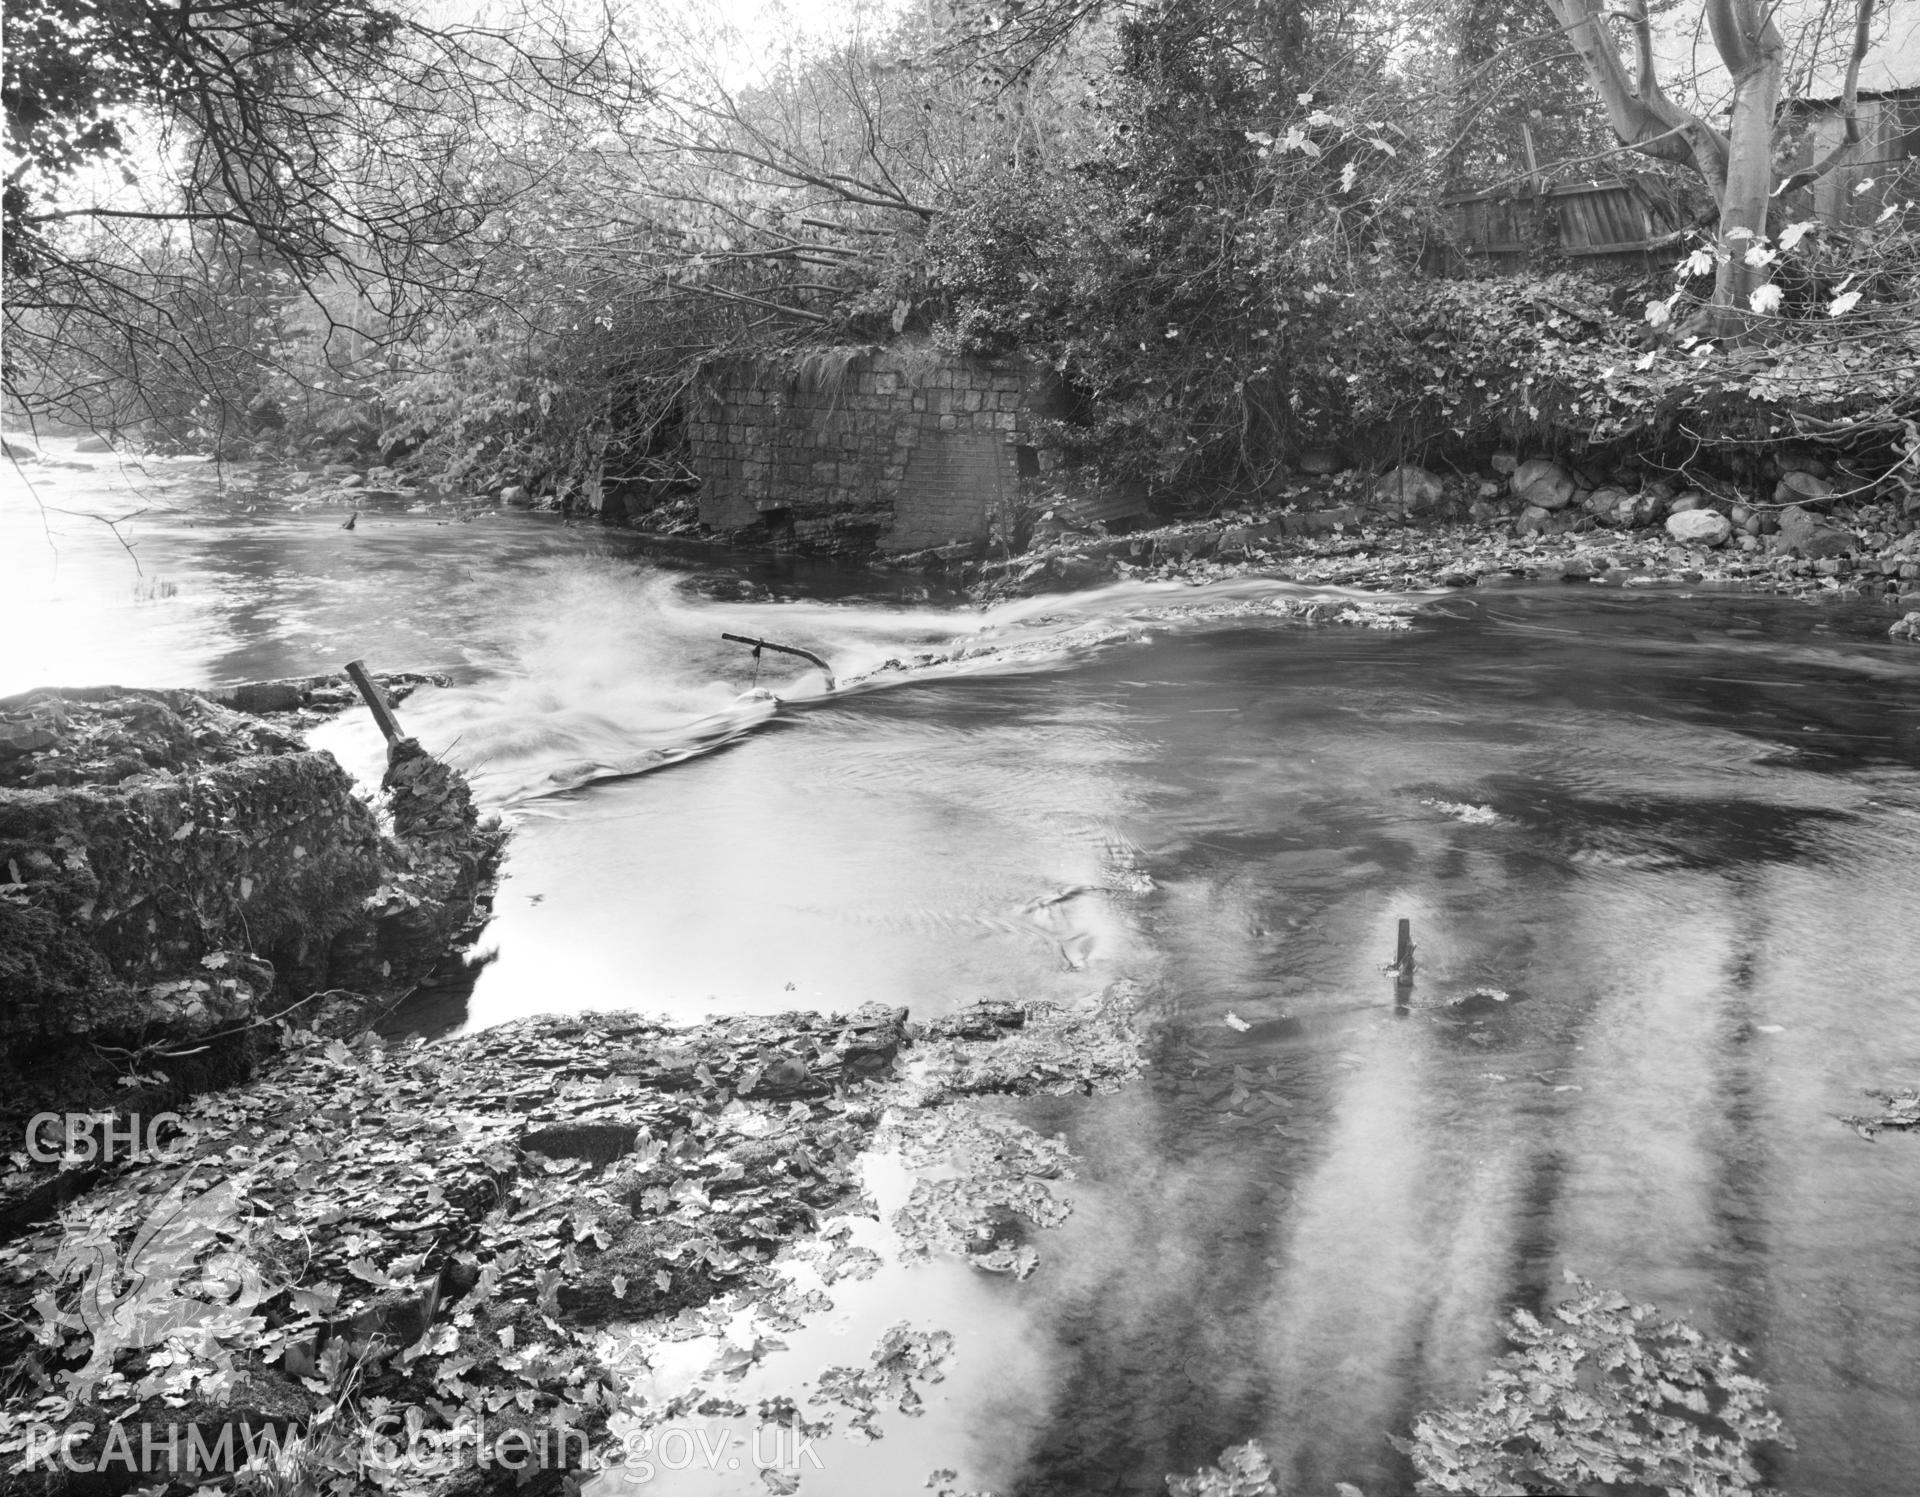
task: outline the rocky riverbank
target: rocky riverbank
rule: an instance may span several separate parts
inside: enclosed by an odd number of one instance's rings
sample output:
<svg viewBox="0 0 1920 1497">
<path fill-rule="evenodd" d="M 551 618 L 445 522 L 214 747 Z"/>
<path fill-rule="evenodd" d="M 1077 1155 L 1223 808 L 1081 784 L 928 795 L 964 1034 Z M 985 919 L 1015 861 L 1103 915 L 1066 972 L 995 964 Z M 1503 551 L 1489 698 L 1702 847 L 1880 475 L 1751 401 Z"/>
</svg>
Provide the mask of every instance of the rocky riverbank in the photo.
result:
<svg viewBox="0 0 1920 1497">
<path fill-rule="evenodd" d="M 1904 612 L 1920 609 L 1920 493 L 1905 473 L 1869 474 L 1812 451 L 1785 447 L 1680 477 L 1642 464 L 1596 473 L 1550 458 L 1500 451 L 1444 473 L 1406 463 L 1382 473 L 1349 465 L 1337 454 L 1309 451 L 1293 481 L 1252 496 L 1220 496 L 1202 512 L 1116 533 L 1066 494 L 1026 499 L 1022 549 L 965 541 L 927 551 L 855 557 L 887 571 L 919 571 L 984 601 L 1093 587 L 1120 578 L 1207 581 L 1248 575 L 1374 590 L 1424 590 L 1505 578 L 1631 585 L 1715 583 L 1807 596 L 1884 599 Z M 297 512 L 317 508 L 343 514 L 410 513 L 459 524 L 505 509 L 557 510 L 561 503 L 518 486 L 463 496 L 420 481 L 400 469 L 336 461 L 304 468 L 254 464 L 233 469 L 237 485 Z M 736 542 L 764 550 L 766 536 L 726 537 L 704 532 L 694 502 L 683 498 L 640 512 L 601 512 L 597 519 L 639 532 L 655 545 L 708 557 Z"/>
<path fill-rule="evenodd" d="M 1246 574 L 1384 590 L 1466 586 L 1503 577 L 1639 586 L 1661 583 L 1723 583 L 1793 594 L 1880 598 L 1904 610 L 1920 608 L 1920 503 L 1866 483 L 1854 498 L 1811 457 L 1780 473 L 1764 500 L 1725 483 L 1685 489 L 1667 479 L 1598 483 L 1559 463 L 1495 453 L 1485 474 L 1438 474 L 1406 465 L 1377 478 L 1353 472 L 1308 478 L 1257 504 L 1224 505 L 1211 516 L 1115 536 L 1075 523 L 1070 509 L 1043 517 L 1027 553 L 976 564 L 966 575 L 971 592 L 983 599 L 1083 588 L 1122 577 L 1212 581 Z"/>
<path fill-rule="evenodd" d="M 11 1232 L 98 1179 L 114 1165 L 107 1130 L 125 1138 L 201 1091 L 241 1080 L 276 1041 L 278 1022 L 297 1009 L 302 1023 L 347 1033 L 429 971 L 482 912 L 502 832 L 479 817 L 461 777 L 405 739 L 394 750 L 379 803 L 368 803 L 332 756 L 306 749 L 299 728 L 358 699 L 343 679 L 321 678 L 208 693 L 111 687 L 34 691 L 0 701 L 0 977 L 8 1001 L 0 1018 L 0 1129 L 19 1142 L 0 1181 L 0 1228 Z M 385 688 L 400 699 L 423 677 L 387 678 Z"/>
</svg>

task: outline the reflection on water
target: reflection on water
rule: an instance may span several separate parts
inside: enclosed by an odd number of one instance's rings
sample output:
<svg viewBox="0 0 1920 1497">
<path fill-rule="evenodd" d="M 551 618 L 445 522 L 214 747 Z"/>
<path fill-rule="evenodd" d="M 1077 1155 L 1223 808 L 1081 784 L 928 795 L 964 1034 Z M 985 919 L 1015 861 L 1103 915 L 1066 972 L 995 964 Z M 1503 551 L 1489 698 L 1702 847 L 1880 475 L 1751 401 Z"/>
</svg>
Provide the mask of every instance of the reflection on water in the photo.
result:
<svg viewBox="0 0 1920 1497">
<path fill-rule="evenodd" d="M 1142 625 L 1138 642 L 833 699 L 791 670 L 766 680 L 790 705 L 740 699 L 751 668 L 720 631 L 789 638 L 866 665 L 994 628 L 1007 633 L 1145 612 L 1166 589 L 1035 604 L 997 616 L 822 598 L 796 583 L 770 599 L 715 602 L 593 536 L 531 521 L 340 535 L 326 517 L 245 517 L 152 535 L 142 555 L 176 592 L 139 598 L 100 543 L 50 593 L 68 679 L 206 680 L 329 669 L 345 658 L 459 670 L 456 685 L 408 704 L 408 726 L 473 769 L 501 802 L 591 765 L 636 769 L 689 745 L 727 744 L 659 773 L 517 803 L 518 830 L 467 1023 L 562 1007 L 767 1008 L 893 1002 L 925 1015 L 981 997 L 1073 998 L 1127 975 L 1151 991 L 1161 1025 L 1150 1075 L 1116 1096 L 1008 1104 L 1082 1156 L 1073 1218 L 1046 1236 L 1041 1271 L 1019 1284 L 938 1263 L 834 1287 L 838 1308 L 753 1372 L 753 1397 L 862 1359 L 878 1331 L 902 1319 L 960 1334 L 956 1363 L 919 1422 L 888 1416 L 880 1447 L 828 1442 L 812 1490 L 897 1495 L 941 1465 L 1003 1493 L 1145 1493 L 1249 1436 L 1268 1443 L 1297 1491 L 1405 1492 L 1410 1474 L 1385 1440 L 1423 1406 L 1473 1392 L 1508 1305 L 1539 1302 L 1569 1268 L 1750 1346 L 1801 1446 L 1772 1477 L 1808 1497 L 1908 1490 L 1920 1461 L 1920 1144 L 1896 1136 L 1868 1146 L 1834 1121 L 1868 1088 L 1920 1078 L 1920 934 L 1913 896 L 1920 806 L 1920 654 L 1886 643 L 1878 610 L 1757 598 L 1516 589 L 1445 598 L 1402 634 L 1257 621 Z M 1421 966 L 1406 1008 L 1382 972 L 1398 917 L 1411 918 Z M 760 1491 L 750 1471 L 680 1478 L 674 1490 Z M 327 731 L 347 757 L 371 755 L 371 729 L 351 720 Z"/>
</svg>

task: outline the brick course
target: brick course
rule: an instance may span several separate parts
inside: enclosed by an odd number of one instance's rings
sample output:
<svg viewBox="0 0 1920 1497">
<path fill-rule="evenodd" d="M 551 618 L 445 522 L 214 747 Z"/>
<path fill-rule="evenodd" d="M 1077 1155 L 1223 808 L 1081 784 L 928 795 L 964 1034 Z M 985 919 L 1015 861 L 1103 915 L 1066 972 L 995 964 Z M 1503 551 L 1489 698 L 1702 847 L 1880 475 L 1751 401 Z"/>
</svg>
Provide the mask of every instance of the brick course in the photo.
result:
<svg viewBox="0 0 1920 1497">
<path fill-rule="evenodd" d="M 723 534 L 765 522 L 810 549 L 911 550 L 985 538 L 996 516 L 1008 511 L 1019 490 L 1016 448 L 1031 444 L 1031 398 L 1042 376 L 1021 362 L 991 363 L 944 359 L 909 350 L 845 350 L 809 368 L 770 360 L 731 363 L 713 368 L 706 401 L 687 424 L 704 525 Z"/>
</svg>

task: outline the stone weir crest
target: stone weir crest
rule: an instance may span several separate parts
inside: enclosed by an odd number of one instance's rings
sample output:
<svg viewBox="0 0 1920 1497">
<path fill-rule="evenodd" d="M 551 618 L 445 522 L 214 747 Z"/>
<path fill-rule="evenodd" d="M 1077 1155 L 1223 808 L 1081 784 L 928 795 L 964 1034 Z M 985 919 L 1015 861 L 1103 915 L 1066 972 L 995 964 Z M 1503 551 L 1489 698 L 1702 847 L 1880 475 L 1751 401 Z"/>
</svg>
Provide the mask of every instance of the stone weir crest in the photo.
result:
<svg viewBox="0 0 1920 1497">
<path fill-rule="evenodd" d="M 772 540 L 815 550 L 916 551 L 1010 535 L 1023 484 L 1053 468 L 1055 455 L 1039 446 L 1037 423 L 1065 415 L 1065 397 L 1056 374 L 1030 359 L 968 360 L 915 348 L 834 347 L 785 356 L 730 360 L 713 364 L 690 413 L 689 436 L 700 490 L 700 519 L 713 532 L 732 533 L 763 527 Z"/>
</svg>

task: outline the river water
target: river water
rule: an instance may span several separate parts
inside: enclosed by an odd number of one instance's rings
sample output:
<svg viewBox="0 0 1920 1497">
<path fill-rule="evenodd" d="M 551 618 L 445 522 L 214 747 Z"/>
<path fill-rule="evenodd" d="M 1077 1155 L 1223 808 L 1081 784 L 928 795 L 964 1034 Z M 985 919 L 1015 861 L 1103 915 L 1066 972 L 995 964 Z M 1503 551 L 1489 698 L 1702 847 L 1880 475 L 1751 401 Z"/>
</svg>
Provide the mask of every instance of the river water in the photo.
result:
<svg viewBox="0 0 1920 1497">
<path fill-rule="evenodd" d="M 626 539 L 536 516 L 363 515 L 358 527 L 191 464 L 81 459 L 53 443 L 59 461 L 7 474 L 0 512 L 0 577 L 11 623 L 0 692 L 49 683 L 209 684 L 332 670 L 348 659 L 454 675 L 401 709 L 408 729 L 465 766 L 518 827 L 471 990 L 421 1000 L 411 1022 L 436 1032 L 558 1009 L 771 1010 L 887 1002 L 930 1016 L 984 997 L 1073 1001 L 1125 978 L 1146 994 L 1160 1033 L 1150 1075 L 1116 1094 L 1004 1107 L 1079 1155 L 1069 1221 L 1039 1236 L 1042 1268 L 1020 1283 L 943 1262 L 889 1266 L 755 1368 L 734 1396 L 747 1403 L 864 1355 L 891 1323 L 956 1331 L 955 1360 L 919 1419 L 883 1418 L 879 1443 L 826 1442 L 810 1491 L 895 1497 L 945 1467 L 964 1485 L 1006 1493 L 1139 1493 L 1257 1436 L 1298 1493 L 1409 1491 L 1410 1471 L 1385 1441 L 1422 1408 L 1472 1395 L 1510 1305 L 1539 1303 L 1569 1270 L 1748 1346 L 1799 1445 L 1768 1476 L 1805 1497 L 1920 1491 L 1920 1138 L 1860 1139 L 1836 1117 L 1870 1108 L 1861 1091 L 1920 1080 L 1920 651 L 1887 642 L 1884 610 L 1723 592 L 1512 586 L 1415 600 L 1399 630 L 1302 623 L 1282 611 L 1307 591 L 1278 584 L 1125 587 L 982 614 L 869 576 L 771 563 L 661 564 Z M 753 663 L 723 630 L 804 643 L 848 675 L 983 636 L 1028 647 L 887 686 L 829 694 L 820 673 L 769 660 L 751 697 Z M 1407 1005 L 1382 971 L 1400 918 L 1411 919 L 1420 967 Z M 750 1472 L 665 1473 L 645 1490 L 765 1491 Z M 362 769 L 377 750 L 370 725 L 344 720 L 320 737 Z M 876 1159 L 872 1186 L 883 1207 L 904 1192 L 904 1176 Z M 93 516 L 148 510 L 115 533 Z"/>
</svg>

